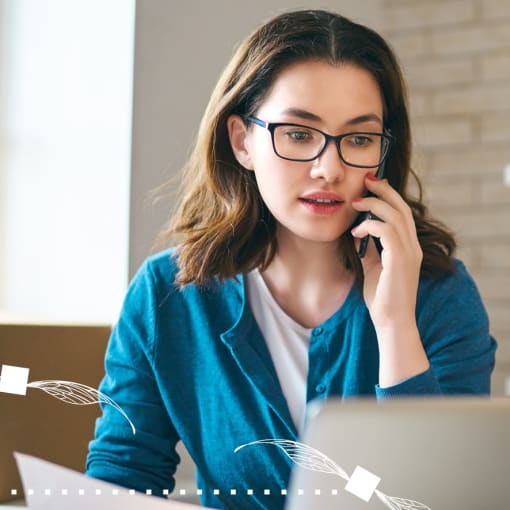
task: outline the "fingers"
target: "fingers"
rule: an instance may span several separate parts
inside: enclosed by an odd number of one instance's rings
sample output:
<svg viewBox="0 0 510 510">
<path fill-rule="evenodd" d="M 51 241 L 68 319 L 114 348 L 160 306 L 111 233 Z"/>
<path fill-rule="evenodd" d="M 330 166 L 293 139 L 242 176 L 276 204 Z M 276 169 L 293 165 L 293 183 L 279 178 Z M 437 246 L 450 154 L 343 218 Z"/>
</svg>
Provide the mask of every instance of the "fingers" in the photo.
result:
<svg viewBox="0 0 510 510">
<path fill-rule="evenodd" d="M 354 237 L 360 239 L 369 236 L 379 238 L 383 249 L 392 245 L 400 244 L 401 235 L 395 226 L 389 223 L 374 219 L 367 219 L 358 226 L 354 228 L 351 232 Z"/>
<path fill-rule="evenodd" d="M 360 212 L 368 211 L 378 219 L 367 219 L 350 231 L 355 238 L 362 238 L 369 235 L 380 239 L 383 248 L 392 247 L 399 250 L 408 251 L 421 251 L 417 237 L 415 224 L 411 209 L 397 191 L 390 186 L 386 179 L 380 180 L 374 180 L 367 177 L 365 181 L 367 188 L 376 196 L 359 198 L 352 201 L 353 208 Z"/>
<path fill-rule="evenodd" d="M 370 212 L 383 222 L 394 226 L 403 235 L 415 236 L 415 224 L 411 209 L 397 191 L 390 186 L 386 179 L 380 180 L 374 180 L 367 177 L 365 181 L 368 189 L 376 196 L 370 197 L 359 198 L 352 201 L 353 208 L 361 212 L 366 211 Z M 356 233 L 352 232 L 355 237 L 359 237 L 357 228 Z M 363 230 L 358 231 L 361 234 Z"/>
<path fill-rule="evenodd" d="M 377 179 L 369 174 L 364 181 L 367 189 L 393 207 L 398 210 L 403 210 L 408 207 L 407 205 L 398 192 L 390 186 L 387 179 Z"/>
<path fill-rule="evenodd" d="M 388 222 L 396 221 L 400 219 L 404 220 L 407 226 L 411 226 L 414 230 L 414 221 L 411 210 L 407 204 L 397 191 L 391 187 L 386 179 L 380 180 L 374 180 L 368 177 L 364 180 L 368 190 L 372 192 L 377 197 L 367 197 L 353 201 L 353 207 L 360 211 L 370 211 L 383 221 Z"/>
</svg>

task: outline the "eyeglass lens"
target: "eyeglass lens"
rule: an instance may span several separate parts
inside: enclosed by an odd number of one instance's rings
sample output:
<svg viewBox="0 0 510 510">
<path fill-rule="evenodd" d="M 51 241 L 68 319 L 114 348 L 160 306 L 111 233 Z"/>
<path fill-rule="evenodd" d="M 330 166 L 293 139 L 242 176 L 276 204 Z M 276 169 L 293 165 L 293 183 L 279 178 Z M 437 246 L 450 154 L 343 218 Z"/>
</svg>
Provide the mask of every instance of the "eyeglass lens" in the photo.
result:
<svg viewBox="0 0 510 510">
<path fill-rule="evenodd" d="M 327 141 L 323 133 L 312 128 L 288 125 L 276 126 L 273 133 L 275 150 L 282 157 L 295 160 L 311 160 L 316 158 L 323 149 Z M 386 144 L 382 134 L 354 133 L 340 139 L 340 153 L 343 160 L 348 164 L 359 166 L 378 166 L 385 155 Z"/>
</svg>

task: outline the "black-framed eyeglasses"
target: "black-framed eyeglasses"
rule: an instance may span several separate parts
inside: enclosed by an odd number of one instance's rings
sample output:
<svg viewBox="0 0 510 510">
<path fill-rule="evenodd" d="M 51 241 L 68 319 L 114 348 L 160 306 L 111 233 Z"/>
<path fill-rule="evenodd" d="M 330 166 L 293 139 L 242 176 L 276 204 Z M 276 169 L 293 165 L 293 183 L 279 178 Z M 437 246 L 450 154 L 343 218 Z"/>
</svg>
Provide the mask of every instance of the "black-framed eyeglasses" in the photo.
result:
<svg viewBox="0 0 510 510">
<path fill-rule="evenodd" d="M 249 115 L 246 120 L 266 129 L 271 133 L 272 143 L 275 154 L 281 158 L 286 160 L 304 162 L 311 161 L 319 157 L 325 150 L 329 142 L 334 142 L 342 161 L 349 166 L 361 168 L 374 168 L 382 164 L 388 154 L 391 143 L 395 139 L 386 129 L 383 133 L 369 132 L 350 132 L 335 136 L 326 133 L 318 129 L 301 124 L 277 122 L 273 123 L 267 122 Z"/>
</svg>

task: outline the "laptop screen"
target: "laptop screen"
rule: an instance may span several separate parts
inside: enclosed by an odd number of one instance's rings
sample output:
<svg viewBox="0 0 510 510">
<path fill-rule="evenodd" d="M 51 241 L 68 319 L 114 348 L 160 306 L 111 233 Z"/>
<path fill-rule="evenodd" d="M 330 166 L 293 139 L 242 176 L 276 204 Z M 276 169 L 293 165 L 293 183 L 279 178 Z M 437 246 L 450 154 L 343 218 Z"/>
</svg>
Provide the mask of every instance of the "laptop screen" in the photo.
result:
<svg viewBox="0 0 510 510">
<path fill-rule="evenodd" d="M 300 443 L 274 444 L 293 462 L 293 471 L 287 499 L 286 510 L 333 509 L 366 510 L 390 508 L 397 510 L 508 510 L 510 506 L 510 399 L 460 398 L 445 397 L 437 399 L 403 399 L 391 401 L 361 400 L 344 401 L 338 400 L 316 401 L 309 406 L 307 424 Z"/>
</svg>

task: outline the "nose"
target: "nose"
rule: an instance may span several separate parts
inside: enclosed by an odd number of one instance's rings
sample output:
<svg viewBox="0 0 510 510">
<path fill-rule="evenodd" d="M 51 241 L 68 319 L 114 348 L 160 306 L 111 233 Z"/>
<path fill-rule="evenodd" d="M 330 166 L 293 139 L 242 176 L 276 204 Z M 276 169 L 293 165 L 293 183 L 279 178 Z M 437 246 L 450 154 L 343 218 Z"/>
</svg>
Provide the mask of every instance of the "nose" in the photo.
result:
<svg viewBox="0 0 510 510">
<path fill-rule="evenodd" d="M 310 176 L 315 179 L 323 179 L 327 182 L 335 182 L 343 179 L 345 172 L 344 164 L 340 157 L 336 143 L 332 140 L 329 140 L 327 146 L 319 157 L 314 161 L 311 169 Z"/>
</svg>

